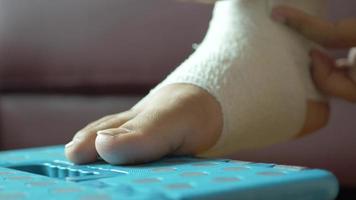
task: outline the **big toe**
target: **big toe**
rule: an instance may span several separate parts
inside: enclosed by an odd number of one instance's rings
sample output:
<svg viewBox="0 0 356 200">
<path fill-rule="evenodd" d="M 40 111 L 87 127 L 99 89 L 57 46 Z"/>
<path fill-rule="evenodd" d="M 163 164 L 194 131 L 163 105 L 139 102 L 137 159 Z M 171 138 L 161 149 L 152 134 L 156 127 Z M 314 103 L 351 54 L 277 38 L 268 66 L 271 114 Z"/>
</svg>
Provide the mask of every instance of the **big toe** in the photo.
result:
<svg viewBox="0 0 356 200">
<path fill-rule="evenodd" d="M 206 92 L 199 89 L 194 88 L 198 93 L 193 93 L 189 85 L 189 92 L 185 89 L 173 91 L 168 87 L 159 93 L 150 101 L 148 106 L 140 113 L 133 118 L 118 128 L 110 129 L 99 131 L 95 143 L 96 149 L 99 155 L 106 161 L 112 164 L 129 164 L 146 162 L 158 159 L 168 154 L 194 154 L 207 149 L 213 145 L 219 136 L 221 128 L 221 121 L 214 118 L 219 118 L 220 114 L 219 107 L 211 96 L 206 97 Z M 212 100 L 215 103 L 213 108 L 209 107 Z"/>
</svg>

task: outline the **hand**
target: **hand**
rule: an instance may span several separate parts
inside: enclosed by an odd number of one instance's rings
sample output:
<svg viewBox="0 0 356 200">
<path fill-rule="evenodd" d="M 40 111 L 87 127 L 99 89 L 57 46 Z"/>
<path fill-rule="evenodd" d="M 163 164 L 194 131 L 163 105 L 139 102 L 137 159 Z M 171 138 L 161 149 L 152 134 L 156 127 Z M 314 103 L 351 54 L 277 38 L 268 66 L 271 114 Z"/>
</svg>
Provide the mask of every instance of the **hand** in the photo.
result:
<svg viewBox="0 0 356 200">
<path fill-rule="evenodd" d="M 307 38 L 327 48 L 350 48 L 356 45 L 356 19 L 347 19 L 336 22 L 330 22 L 307 14 L 302 11 L 286 6 L 278 6 L 272 10 L 272 18 L 286 25 L 300 33 Z M 317 49 L 313 49 L 310 54 L 312 59 L 312 76 L 316 85 L 321 91 L 327 95 L 337 97 L 356 103 L 356 49 L 350 51 L 349 59 L 342 59 L 341 62 L 335 60 L 325 53 Z"/>
</svg>

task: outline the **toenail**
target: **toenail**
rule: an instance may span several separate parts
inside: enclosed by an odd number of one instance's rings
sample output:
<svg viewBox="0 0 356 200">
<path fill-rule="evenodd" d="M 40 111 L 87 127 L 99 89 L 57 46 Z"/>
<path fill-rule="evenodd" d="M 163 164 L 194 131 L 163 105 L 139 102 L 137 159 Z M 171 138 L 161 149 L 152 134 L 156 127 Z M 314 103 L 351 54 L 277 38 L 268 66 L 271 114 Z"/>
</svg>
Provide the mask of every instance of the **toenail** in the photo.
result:
<svg viewBox="0 0 356 200">
<path fill-rule="evenodd" d="M 64 146 L 66 147 L 64 148 L 69 148 L 76 144 L 79 140 L 80 139 L 75 138 Z"/>
<path fill-rule="evenodd" d="M 105 136 L 109 136 L 113 137 L 120 134 L 125 134 L 130 132 L 131 131 L 125 128 L 118 128 L 120 129 L 112 130 L 102 130 L 97 132 L 98 135 Z"/>
<path fill-rule="evenodd" d="M 69 148 L 74 145 L 75 142 L 73 141 L 71 141 L 65 145 L 65 148 Z"/>
</svg>

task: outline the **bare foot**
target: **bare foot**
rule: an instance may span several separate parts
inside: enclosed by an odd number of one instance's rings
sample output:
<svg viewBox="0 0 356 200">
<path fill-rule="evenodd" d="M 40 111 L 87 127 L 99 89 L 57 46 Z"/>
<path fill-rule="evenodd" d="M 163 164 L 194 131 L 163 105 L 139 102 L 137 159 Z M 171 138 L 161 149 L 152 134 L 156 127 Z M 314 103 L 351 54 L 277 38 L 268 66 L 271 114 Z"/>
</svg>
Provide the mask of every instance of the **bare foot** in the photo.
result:
<svg viewBox="0 0 356 200">
<path fill-rule="evenodd" d="M 95 161 L 98 154 L 106 161 L 112 164 L 129 164 L 149 161 L 157 159 L 168 154 L 196 154 L 208 149 L 217 141 L 222 129 L 222 117 L 219 104 L 213 97 L 204 90 L 192 85 L 186 84 L 173 84 L 162 88 L 153 96 L 144 103 L 134 109 L 125 112 L 104 117 L 88 125 L 77 133 L 72 140 L 66 147 L 66 154 L 68 159 L 76 163 L 83 163 Z"/>
<path fill-rule="evenodd" d="M 223 124 L 221 111 L 218 102 L 208 93 L 204 90 L 189 84 L 173 84 L 162 88 L 154 95 L 144 103 L 132 110 L 104 117 L 88 125 L 77 133 L 72 140 L 66 147 L 66 154 L 68 159 L 76 163 L 85 163 L 95 161 L 98 154 L 106 161 L 112 164 L 129 164 L 145 162 L 155 160 L 169 154 L 184 155 L 192 155 L 200 153 L 207 150 L 215 144 L 221 133 Z M 298 135 L 301 136 L 308 134 L 324 126 L 327 122 L 329 113 L 327 104 L 308 101 L 308 109 L 304 127 Z"/>
</svg>

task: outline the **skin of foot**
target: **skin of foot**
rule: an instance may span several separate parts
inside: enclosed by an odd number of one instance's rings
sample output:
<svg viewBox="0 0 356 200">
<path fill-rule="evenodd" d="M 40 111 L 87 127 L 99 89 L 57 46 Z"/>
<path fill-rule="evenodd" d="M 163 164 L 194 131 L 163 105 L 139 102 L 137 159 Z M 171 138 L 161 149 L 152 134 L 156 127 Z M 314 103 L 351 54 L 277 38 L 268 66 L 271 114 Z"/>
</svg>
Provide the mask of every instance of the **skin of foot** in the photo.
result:
<svg viewBox="0 0 356 200">
<path fill-rule="evenodd" d="M 133 164 L 152 161 L 171 154 L 178 155 L 192 155 L 197 154 L 212 147 L 218 139 L 220 135 L 222 127 L 222 117 L 219 104 L 214 97 L 201 88 L 188 84 L 172 84 L 160 89 L 156 94 L 139 106 L 125 112 L 106 116 L 96 121 L 91 123 L 75 134 L 73 140 L 66 145 L 65 153 L 68 159 L 75 163 L 81 164 L 96 161 L 98 155 L 107 162 L 113 164 Z M 329 117 L 329 108 L 327 103 L 307 101 L 307 113 L 305 123 L 303 129 L 298 133 L 298 137 L 306 135 L 326 125 Z"/>
</svg>

